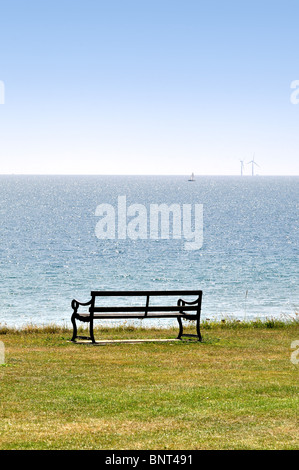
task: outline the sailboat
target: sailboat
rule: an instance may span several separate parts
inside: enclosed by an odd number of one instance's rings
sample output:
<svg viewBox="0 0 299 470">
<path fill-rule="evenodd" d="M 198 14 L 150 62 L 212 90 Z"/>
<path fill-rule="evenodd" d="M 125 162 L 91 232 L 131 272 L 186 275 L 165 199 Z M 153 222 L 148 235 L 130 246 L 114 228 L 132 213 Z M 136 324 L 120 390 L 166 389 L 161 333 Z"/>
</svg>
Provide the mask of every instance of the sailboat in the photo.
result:
<svg viewBox="0 0 299 470">
<path fill-rule="evenodd" d="M 192 173 L 188 181 L 195 181 L 194 174 L 195 173 Z"/>
</svg>

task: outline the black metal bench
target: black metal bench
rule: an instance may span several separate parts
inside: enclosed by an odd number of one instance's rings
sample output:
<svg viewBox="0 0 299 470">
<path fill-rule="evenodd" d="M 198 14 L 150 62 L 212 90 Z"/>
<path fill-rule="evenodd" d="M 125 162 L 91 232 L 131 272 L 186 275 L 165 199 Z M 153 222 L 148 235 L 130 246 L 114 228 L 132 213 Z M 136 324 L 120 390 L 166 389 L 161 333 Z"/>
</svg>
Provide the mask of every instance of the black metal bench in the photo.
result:
<svg viewBox="0 0 299 470">
<path fill-rule="evenodd" d="M 198 290 L 174 290 L 172 291 L 92 291 L 90 300 L 85 303 L 80 302 L 74 299 L 71 303 L 73 309 L 73 313 L 71 319 L 73 326 L 73 332 L 72 341 L 79 339 L 87 339 L 92 341 L 92 343 L 96 343 L 93 330 L 94 324 L 94 320 L 99 319 L 145 319 L 166 318 L 171 319 L 176 318 L 179 324 L 179 329 L 178 340 L 184 336 L 194 337 L 201 341 L 200 324 L 200 319 L 202 295 L 202 291 Z M 105 297 L 111 297 L 145 297 L 144 305 L 135 305 L 121 306 L 99 306 L 95 301 Z M 196 321 L 196 330 L 197 334 L 183 334 L 183 328 L 182 319 Z M 77 335 L 77 329 L 76 320 L 89 323 L 90 337 Z M 175 297 L 175 306 L 173 300 L 165 305 L 150 305 L 150 298 L 156 298 Z M 90 306 L 87 313 L 78 313 L 79 306 Z M 192 301 L 188 301 L 182 298 L 187 296 L 196 296 L 197 298 Z"/>
</svg>

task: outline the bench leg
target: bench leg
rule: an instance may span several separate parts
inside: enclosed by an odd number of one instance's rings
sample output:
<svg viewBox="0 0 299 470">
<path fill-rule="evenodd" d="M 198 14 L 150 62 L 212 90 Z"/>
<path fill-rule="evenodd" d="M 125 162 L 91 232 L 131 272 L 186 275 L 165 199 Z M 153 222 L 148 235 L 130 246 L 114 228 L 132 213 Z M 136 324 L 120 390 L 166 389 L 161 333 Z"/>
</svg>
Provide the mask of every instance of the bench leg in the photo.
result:
<svg viewBox="0 0 299 470">
<path fill-rule="evenodd" d="M 179 333 L 177 339 L 181 339 L 182 336 L 198 338 L 198 341 L 201 342 L 202 340 L 200 329 L 200 318 L 198 317 L 196 321 L 196 330 L 197 334 L 183 334 L 183 326 L 181 317 L 177 317 L 177 318 L 179 325 Z"/>
<path fill-rule="evenodd" d="M 200 319 L 198 316 L 196 323 L 196 329 L 198 337 L 198 339 L 201 343 L 202 339 L 200 329 Z"/>
<path fill-rule="evenodd" d="M 91 319 L 90 322 L 90 338 L 92 342 L 92 343 L 96 343 L 94 336 L 93 327 L 93 319 Z"/>
<path fill-rule="evenodd" d="M 179 333 L 177 339 L 180 339 L 183 333 L 183 328 L 182 319 L 179 317 L 177 317 L 177 318 L 179 325 Z"/>
<path fill-rule="evenodd" d="M 71 318 L 71 321 L 73 325 L 73 335 L 71 341 L 75 341 L 75 340 L 77 336 L 77 327 L 74 313 Z"/>
</svg>

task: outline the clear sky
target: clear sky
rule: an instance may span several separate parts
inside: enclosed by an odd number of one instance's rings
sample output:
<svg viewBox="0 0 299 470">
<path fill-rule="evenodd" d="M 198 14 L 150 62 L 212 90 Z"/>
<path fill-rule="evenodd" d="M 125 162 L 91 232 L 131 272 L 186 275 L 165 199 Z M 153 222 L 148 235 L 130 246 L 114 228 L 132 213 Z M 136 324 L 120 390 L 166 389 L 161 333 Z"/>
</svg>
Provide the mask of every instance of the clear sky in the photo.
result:
<svg viewBox="0 0 299 470">
<path fill-rule="evenodd" d="M 253 155 L 260 166 L 255 168 L 260 175 L 299 175 L 299 105 L 291 102 L 291 82 L 299 79 L 299 0 L 8 0 L 0 0 L 0 80 L 5 87 L 5 103 L 0 105 L 0 173 L 55 174 L 209 174 L 240 175 L 240 160 L 249 161 Z M 250 165 L 245 165 L 245 173 L 250 174 Z"/>
</svg>

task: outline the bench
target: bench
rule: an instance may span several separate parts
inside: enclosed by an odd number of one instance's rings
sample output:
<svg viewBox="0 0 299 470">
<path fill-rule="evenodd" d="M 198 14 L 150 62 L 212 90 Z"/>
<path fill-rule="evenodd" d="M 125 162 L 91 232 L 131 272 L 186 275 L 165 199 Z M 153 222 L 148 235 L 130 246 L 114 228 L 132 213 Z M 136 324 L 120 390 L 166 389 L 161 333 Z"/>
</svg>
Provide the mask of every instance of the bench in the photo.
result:
<svg viewBox="0 0 299 470">
<path fill-rule="evenodd" d="M 177 339 L 181 339 L 183 336 L 194 337 L 201 342 L 200 323 L 200 319 L 202 295 L 202 291 L 198 290 L 174 290 L 172 291 L 92 291 L 90 300 L 84 303 L 76 300 L 72 300 L 71 304 L 73 311 L 71 319 L 73 327 L 73 335 L 71 341 L 75 342 L 77 338 L 90 340 L 94 343 L 96 343 L 94 336 L 94 320 L 101 319 L 153 319 L 160 318 L 177 319 L 179 326 L 179 333 Z M 108 297 L 130 298 L 130 303 L 128 306 L 118 305 L 108 306 L 99 304 L 100 300 Z M 196 334 L 183 334 L 183 319 L 192 321 L 196 321 Z M 77 335 L 77 329 L 76 320 L 89 323 L 89 337 Z M 89 306 L 88 313 L 79 313 L 78 310 L 82 306 Z M 140 302 L 133 304 L 132 299 L 137 297 L 142 299 L 142 306 Z M 160 302 L 158 305 L 150 305 L 150 299 L 154 299 Z M 188 296 L 196 296 L 196 300 L 188 301 L 184 299 Z M 172 300 L 167 299 L 169 296 Z M 162 306 L 162 298 L 164 301 Z"/>
</svg>

